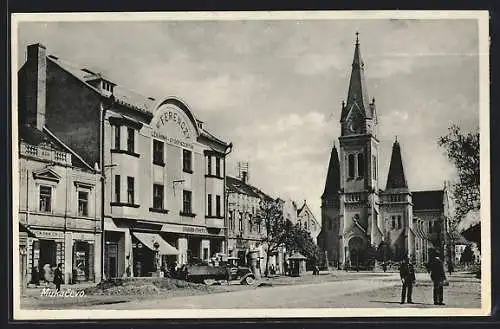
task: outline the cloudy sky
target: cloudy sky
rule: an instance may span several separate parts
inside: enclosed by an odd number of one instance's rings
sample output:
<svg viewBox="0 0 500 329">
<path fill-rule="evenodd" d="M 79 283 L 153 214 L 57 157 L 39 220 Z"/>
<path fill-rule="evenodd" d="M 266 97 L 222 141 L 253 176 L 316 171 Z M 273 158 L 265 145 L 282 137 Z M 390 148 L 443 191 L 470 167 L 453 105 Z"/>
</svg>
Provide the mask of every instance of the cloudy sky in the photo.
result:
<svg viewBox="0 0 500 329">
<path fill-rule="evenodd" d="M 401 144 L 406 174 L 411 190 L 440 189 L 444 179 L 452 179 L 455 171 L 436 143 L 438 137 L 445 134 L 452 121 L 467 130 L 478 129 L 479 70 L 477 21 L 473 20 L 339 20 L 207 21 L 20 23 L 18 31 L 18 65 L 24 63 L 26 45 L 39 42 L 45 45 L 49 54 L 103 72 L 119 84 L 149 96 L 159 97 L 174 95 L 186 101 L 196 115 L 215 134 L 235 145 L 228 164 L 228 172 L 235 175 L 237 161 L 249 161 L 251 183 L 276 196 L 289 197 L 301 203 L 305 198 L 320 220 L 320 197 L 323 191 L 331 147 L 339 136 L 340 104 L 346 97 L 354 47 L 355 31 L 359 31 L 369 96 L 376 99 L 379 120 L 380 144 L 380 188 L 385 187 L 392 143 L 396 135 Z"/>
</svg>

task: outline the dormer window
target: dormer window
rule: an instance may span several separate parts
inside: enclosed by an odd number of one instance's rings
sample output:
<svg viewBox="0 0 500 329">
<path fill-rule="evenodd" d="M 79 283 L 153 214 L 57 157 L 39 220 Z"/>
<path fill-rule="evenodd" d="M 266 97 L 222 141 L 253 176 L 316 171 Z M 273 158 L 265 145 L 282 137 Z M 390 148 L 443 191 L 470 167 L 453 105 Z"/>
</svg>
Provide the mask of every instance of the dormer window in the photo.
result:
<svg viewBox="0 0 500 329">
<path fill-rule="evenodd" d="M 113 86 L 112 84 L 108 82 L 103 80 L 102 83 L 102 89 L 107 91 L 112 92 Z"/>
</svg>

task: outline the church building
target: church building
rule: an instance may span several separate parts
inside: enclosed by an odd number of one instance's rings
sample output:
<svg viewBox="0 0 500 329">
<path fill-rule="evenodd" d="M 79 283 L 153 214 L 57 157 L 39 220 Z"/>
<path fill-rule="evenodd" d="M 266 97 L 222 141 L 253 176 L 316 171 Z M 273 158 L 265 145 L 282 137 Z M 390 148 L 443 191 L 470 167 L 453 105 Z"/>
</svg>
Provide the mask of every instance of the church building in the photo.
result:
<svg viewBox="0 0 500 329">
<path fill-rule="evenodd" d="M 447 183 L 442 190 L 426 191 L 411 191 L 406 179 L 400 144 L 396 139 L 393 144 L 391 160 L 385 190 L 379 189 L 379 158 L 378 120 L 375 99 L 369 99 L 364 74 L 364 64 L 361 57 L 359 40 L 357 34 L 352 69 L 346 102 L 342 102 L 340 122 L 341 126 L 341 135 L 339 139 L 339 150 L 334 144 L 332 148 L 324 192 L 321 198 L 322 229 L 318 239 L 318 245 L 326 252 L 329 264 L 340 267 L 363 266 L 370 266 L 370 251 L 385 260 L 399 261 L 406 255 L 418 264 L 426 263 L 431 249 L 443 253 L 445 240 L 444 230 L 449 210 Z"/>
</svg>

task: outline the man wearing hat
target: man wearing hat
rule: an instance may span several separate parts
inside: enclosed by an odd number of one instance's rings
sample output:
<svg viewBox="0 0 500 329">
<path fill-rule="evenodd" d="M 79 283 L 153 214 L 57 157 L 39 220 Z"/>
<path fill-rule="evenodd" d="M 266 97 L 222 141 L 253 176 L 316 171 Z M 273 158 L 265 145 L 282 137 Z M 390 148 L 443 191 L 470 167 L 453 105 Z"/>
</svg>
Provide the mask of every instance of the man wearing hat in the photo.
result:
<svg viewBox="0 0 500 329">
<path fill-rule="evenodd" d="M 400 272 L 400 276 L 402 283 L 401 304 L 404 304 L 407 297 L 407 303 L 411 304 L 413 303 L 412 298 L 412 291 L 413 285 L 416 279 L 415 272 L 413 264 L 409 261 L 408 257 L 405 256 L 399 268 Z"/>
<path fill-rule="evenodd" d="M 443 289 L 444 283 L 446 279 L 443 263 L 440 258 L 438 254 L 435 254 L 433 258 L 429 261 L 428 268 L 431 278 L 433 282 L 433 293 L 434 305 L 446 305 L 443 301 Z"/>
</svg>

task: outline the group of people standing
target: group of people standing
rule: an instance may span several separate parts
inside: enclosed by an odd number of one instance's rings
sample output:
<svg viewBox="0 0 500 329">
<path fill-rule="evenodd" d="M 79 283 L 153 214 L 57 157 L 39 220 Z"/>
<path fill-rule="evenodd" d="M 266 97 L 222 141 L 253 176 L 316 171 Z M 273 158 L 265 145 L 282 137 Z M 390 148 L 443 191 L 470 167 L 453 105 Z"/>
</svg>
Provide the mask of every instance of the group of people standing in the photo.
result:
<svg viewBox="0 0 500 329">
<path fill-rule="evenodd" d="M 443 287 L 446 281 L 446 277 L 443 263 L 439 257 L 436 255 L 426 264 L 427 270 L 430 274 L 431 279 L 433 283 L 433 297 L 434 305 L 446 305 L 443 301 Z M 412 292 L 416 279 L 414 266 L 406 256 L 400 266 L 400 276 L 402 284 L 401 304 L 407 303 L 412 304 Z"/>
<path fill-rule="evenodd" d="M 45 264 L 42 269 L 39 269 L 37 265 L 33 267 L 32 272 L 31 282 L 37 286 L 39 286 L 41 280 L 48 286 L 51 282 L 56 286 L 56 290 L 60 292 L 60 286 L 64 283 L 63 270 L 62 271 L 63 264 L 59 263 L 56 267 L 49 264 Z"/>
</svg>

